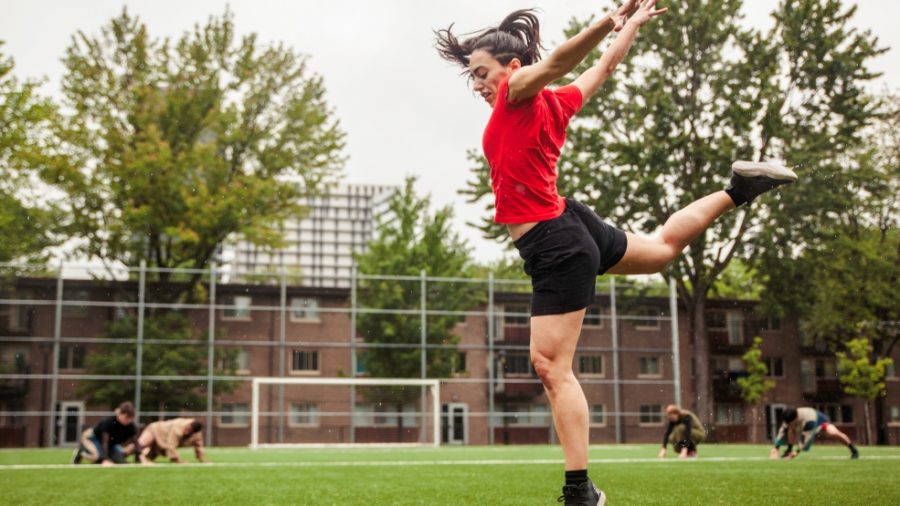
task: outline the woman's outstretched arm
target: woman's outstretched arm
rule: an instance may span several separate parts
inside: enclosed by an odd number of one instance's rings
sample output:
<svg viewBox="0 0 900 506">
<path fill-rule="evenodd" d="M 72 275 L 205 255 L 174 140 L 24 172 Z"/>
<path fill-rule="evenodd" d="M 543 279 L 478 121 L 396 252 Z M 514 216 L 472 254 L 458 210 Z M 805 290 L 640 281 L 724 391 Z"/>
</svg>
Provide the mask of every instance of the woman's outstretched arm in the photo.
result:
<svg viewBox="0 0 900 506">
<path fill-rule="evenodd" d="M 636 36 L 639 28 L 652 18 L 666 12 L 667 8 L 653 9 L 657 0 L 642 0 L 637 10 L 629 18 L 615 40 L 603 54 L 598 63 L 583 73 L 572 83 L 581 91 L 584 103 L 588 100 L 610 76 L 618 65 L 626 55 Z"/>
<path fill-rule="evenodd" d="M 513 74 L 509 81 L 507 98 L 512 102 L 534 96 L 547 85 L 563 77 L 576 67 L 611 31 L 618 31 L 623 29 L 626 21 L 638 8 L 638 0 L 626 0 L 621 7 L 592 24 L 564 43 L 546 58 L 534 64 L 522 68 Z"/>
</svg>

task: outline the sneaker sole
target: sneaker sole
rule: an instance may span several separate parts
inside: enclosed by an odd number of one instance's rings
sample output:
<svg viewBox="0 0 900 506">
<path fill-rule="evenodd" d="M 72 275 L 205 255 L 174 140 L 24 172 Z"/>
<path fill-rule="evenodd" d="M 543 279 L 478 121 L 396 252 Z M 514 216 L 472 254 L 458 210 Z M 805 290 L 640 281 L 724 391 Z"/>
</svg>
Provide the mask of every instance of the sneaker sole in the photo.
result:
<svg viewBox="0 0 900 506">
<path fill-rule="evenodd" d="M 795 181 L 799 178 L 793 171 L 777 163 L 768 162 L 735 161 L 732 166 L 732 170 L 737 174 L 746 177 L 767 177 L 775 180 L 786 181 Z"/>
<path fill-rule="evenodd" d="M 606 495 L 602 492 L 604 491 L 600 491 L 600 494 L 599 499 L 597 503 L 597 506 L 605 506 L 606 502 Z"/>
</svg>

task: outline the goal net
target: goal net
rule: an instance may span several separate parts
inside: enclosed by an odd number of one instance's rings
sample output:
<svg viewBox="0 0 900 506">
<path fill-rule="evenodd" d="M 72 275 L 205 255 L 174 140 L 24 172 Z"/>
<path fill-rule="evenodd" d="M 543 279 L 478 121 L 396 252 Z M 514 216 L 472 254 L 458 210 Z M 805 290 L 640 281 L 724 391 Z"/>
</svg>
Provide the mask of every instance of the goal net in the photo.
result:
<svg viewBox="0 0 900 506">
<path fill-rule="evenodd" d="M 328 447 L 374 445 L 397 446 L 440 446 L 440 385 L 438 380 L 374 378 L 286 378 L 256 377 L 252 379 L 251 416 L 251 448 Z"/>
</svg>

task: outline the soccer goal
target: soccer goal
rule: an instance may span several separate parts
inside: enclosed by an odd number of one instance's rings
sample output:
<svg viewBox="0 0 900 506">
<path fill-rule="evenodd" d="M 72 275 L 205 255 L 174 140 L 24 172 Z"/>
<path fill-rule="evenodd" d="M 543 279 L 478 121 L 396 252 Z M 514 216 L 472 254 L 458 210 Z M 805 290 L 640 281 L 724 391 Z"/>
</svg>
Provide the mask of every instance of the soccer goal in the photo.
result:
<svg viewBox="0 0 900 506">
<path fill-rule="evenodd" d="M 250 412 L 251 432 L 250 448 L 345 447 L 382 445 L 387 446 L 439 446 L 441 437 L 440 390 L 439 380 L 434 379 L 255 377 L 252 381 L 252 392 Z"/>
</svg>

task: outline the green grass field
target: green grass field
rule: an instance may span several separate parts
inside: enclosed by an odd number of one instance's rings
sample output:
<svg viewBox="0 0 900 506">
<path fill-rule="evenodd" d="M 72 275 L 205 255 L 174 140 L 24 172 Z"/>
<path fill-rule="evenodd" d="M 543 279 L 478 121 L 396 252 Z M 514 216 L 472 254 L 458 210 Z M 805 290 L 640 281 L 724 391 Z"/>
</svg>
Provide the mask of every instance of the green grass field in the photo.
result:
<svg viewBox="0 0 900 506">
<path fill-rule="evenodd" d="M 208 453 L 213 464 L 99 467 L 94 465 L 67 466 L 70 450 L 0 450 L 0 505 L 102 504 L 245 505 L 554 505 L 562 483 L 562 453 L 557 446 L 508 446 L 504 447 L 460 447 L 400 449 L 350 449 L 252 450 L 240 448 L 212 448 Z M 672 458 L 661 461 L 654 458 L 659 447 L 650 445 L 592 446 L 590 475 L 609 495 L 608 505 L 900 505 L 900 447 L 861 448 L 862 459 L 851 462 L 842 446 L 820 445 L 793 462 L 767 460 L 768 447 L 744 445 L 703 445 L 700 459 L 683 461 Z"/>
</svg>

